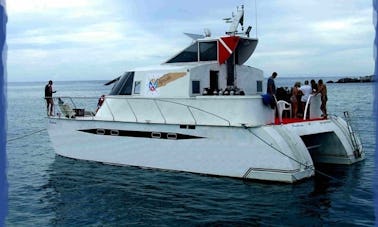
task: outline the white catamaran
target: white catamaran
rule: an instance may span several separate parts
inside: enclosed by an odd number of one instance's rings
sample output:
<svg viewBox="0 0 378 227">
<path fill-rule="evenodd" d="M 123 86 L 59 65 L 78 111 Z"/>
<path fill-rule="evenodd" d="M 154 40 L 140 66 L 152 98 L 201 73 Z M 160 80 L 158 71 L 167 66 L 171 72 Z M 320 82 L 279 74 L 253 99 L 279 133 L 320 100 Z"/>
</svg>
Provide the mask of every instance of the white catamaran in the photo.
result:
<svg viewBox="0 0 378 227">
<path fill-rule="evenodd" d="M 243 27 L 244 10 L 241 6 L 229 21 L 231 26 L 224 36 L 213 38 L 208 33 L 204 36 L 188 34 L 194 40 L 189 46 L 159 66 L 127 71 L 121 76 L 112 81 L 114 86 L 96 113 L 66 103 L 73 97 L 55 97 L 57 105 L 55 116 L 48 116 L 48 131 L 55 150 L 58 155 L 81 160 L 87 160 L 116 165 L 126 165 L 240 178 L 286 182 L 293 182 L 313 176 L 315 172 L 314 163 L 351 164 L 364 159 L 364 153 L 359 139 L 347 121 L 337 116 L 329 116 L 326 120 L 321 117 L 320 96 L 310 96 L 303 120 L 282 118 L 282 113 L 289 104 L 280 100 L 274 108 L 263 103 L 263 71 L 244 64 L 253 53 L 259 40 L 249 36 L 251 26 L 243 32 L 238 32 L 239 23 Z"/>
</svg>

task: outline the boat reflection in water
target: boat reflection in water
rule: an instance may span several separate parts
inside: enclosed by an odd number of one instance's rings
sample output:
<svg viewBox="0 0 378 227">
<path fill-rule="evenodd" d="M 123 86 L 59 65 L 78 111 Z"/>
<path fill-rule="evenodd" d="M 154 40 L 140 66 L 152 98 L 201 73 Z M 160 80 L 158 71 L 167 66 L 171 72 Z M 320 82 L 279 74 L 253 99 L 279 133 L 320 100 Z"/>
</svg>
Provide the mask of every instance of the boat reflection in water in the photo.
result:
<svg viewBox="0 0 378 227">
<path fill-rule="evenodd" d="M 48 183 L 40 190 L 47 193 L 42 199 L 48 212 L 54 212 L 51 219 L 51 225 L 123 225 L 127 224 L 150 225 L 168 224 L 195 225 L 211 224 L 224 225 L 234 224 L 245 225 L 299 225 L 319 225 L 338 222 L 347 223 L 353 220 L 355 225 L 360 214 L 363 221 L 369 220 L 373 214 L 369 212 L 352 212 L 353 218 L 343 208 L 347 202 L 349 209 L 359 208 L 359 204 L 352 205 L 350 200 L 344 200 L 345 196 L 351 189 L 356 190 L 356 185 L 360 185 L 360 179 L 355 175 L 360 175 L 360 162 L 352 168 L 341 165 L 322 165 L 318 168 L 324 173 L 336 177 L 338 181 L 318 174 L 313 178 L 296 185 L 284 184 L 267 184 L 225 178 L 207 177 L 195 174 L 183 173 L 179 174 L 171 171 L 147 171 L 141 168 L 127 166 L 122 167 L 75 160 L 57 156 L 49 169 L 49 176 Z"/>
</svg>

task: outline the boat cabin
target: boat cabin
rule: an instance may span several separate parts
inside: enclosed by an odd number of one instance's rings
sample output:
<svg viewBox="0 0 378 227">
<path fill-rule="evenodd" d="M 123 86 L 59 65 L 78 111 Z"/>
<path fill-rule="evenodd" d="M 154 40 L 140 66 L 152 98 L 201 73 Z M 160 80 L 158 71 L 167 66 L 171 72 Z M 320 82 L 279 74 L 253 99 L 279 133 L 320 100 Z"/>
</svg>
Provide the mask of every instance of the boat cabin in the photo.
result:
<svg viewBox="0 0 378 227">
<path fill-rule="evenodd" d="M 248 66 L 244 66 L 236 65 L 234 71 L 234 79 L 232 85 L 228 84 L 229 76 L 226 64 L 219 65 L 218 63 L 199 63 L 194 65 L 178 66 L 174 66 L 164 65 L 157 67 L 152 70 L 140 70 L 130 71 L 121 76 L 112 89 L 109 95 L 127 95 L 135 97 L 162 98 L 185 98 L 206 95 L 251 95 L 262 94 L 263 90 L 263 72 L 259 69 Z"/>
<path fill-rule="evenodd" d="M 261 94 L 263 90 L 263 72 L 259 69 L 243 65 L 252 54 L 256 47 L 258 40 L 246 37 L 232 36 L 228 36 L 217 39 L 209 38 L 199 39 L 161 65 L 155 67 L 138 69 L 127 72 L 121 76 L 111 91 L 109 95 L 129 95 L 137 97 L 182 98 L 193 97 L 203 95 L 252 95 Z"/>
</svg>

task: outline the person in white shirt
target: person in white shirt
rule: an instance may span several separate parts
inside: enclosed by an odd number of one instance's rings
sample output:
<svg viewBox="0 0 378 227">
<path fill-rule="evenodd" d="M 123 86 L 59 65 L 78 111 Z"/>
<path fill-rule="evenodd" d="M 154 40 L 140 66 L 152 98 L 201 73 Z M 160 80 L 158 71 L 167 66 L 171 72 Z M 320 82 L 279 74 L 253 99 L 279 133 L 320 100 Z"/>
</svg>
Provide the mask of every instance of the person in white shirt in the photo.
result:
<svg viewBox="0 0 378 227">
<path fill-rule="evenodd" d="M 312 92 L 312 88 L 309 84 L 309 81 L 307 80 L 305 80 L 304 85 L 302 85 L 299 89 L 302 93 L 303 94 L 301 98 L 301 103 L 303 113 L 304 115 L 305 106 L 307 101 L 309 97 Z M 309 106 L 308 109 L 309 111 Z"/>
</svg>

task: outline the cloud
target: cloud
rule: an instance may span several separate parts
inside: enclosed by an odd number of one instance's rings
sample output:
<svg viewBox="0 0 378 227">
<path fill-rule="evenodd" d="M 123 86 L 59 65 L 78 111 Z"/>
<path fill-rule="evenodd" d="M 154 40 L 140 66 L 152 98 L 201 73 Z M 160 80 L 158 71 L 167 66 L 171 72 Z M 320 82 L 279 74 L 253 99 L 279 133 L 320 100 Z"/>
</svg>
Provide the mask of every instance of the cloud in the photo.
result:
<svg viewBox="0 0 378 227">
<path fill-rule="evenodd" d="M 136 67 L 161 63 L 190 44 L 191 40 L 183 35 L 183 32 L 203 34 L 204 28 L 209 28 L 214 36 L 223 35 L 229 26 L 221 19 L 229 16 L 237 8 L 233 0 L 220 0 L 216 7 L 209 10 L 213 3 L 196 0 L 186 2 L 169 0 L 161 1 L 113 0 L 109 1 L 97 0 L 38 0 L 34 1 L 13 0 L 6 2 L 9 17 L 7 29 L 8 57 L 8 80 L 47 80 L 49 75 L 61 75 L 63 79 L 76 79 L 80 76 L 84 79 L 109 79 L 103 77 L 115 75 Z M 290 0 L 280 1 L 257 1 L 257 23 L 259 43 L 253 57 L 246 63 L 269 72 L 278 68 L 282 71 L 281 75 L 304 72 L 308 73 L 335 69 L 332 65 L 345 64 L 341 59 L 355 58 L 362 59 L 353 67 L 343 67 L 352 72 L 356 68 L 366 68 L 365 72 L 370 72 L 372 53 L 369 49 L 373 46 L 374 33 L 371 4 L 358 0 L 343 1 L 309 0 L 304 1 Z M 253 25 L 252 35 L 256 33 L 254 4 L 248 2 L 245 7 L 245 26 Z M 25 78 L 26 74 L 34 76 Z M 194 7 L 199 4 L 203 7 Z"/>
<path fill-rule="evenodd" d="M 66 0 L 62 1 L 58 0 L 35 0 L 31 1 L 17 0 L 7 1 L 6 7 L 8 12 L 12 14 L 18 14 L 31 13 L 35 14 L 44 13 L 48 13 L 52 11 L 57 12 L 55 11 L 60 11 L 70 9 L 75 9 L 77 10 L 93 6 L 94 1 L 86 0 Z"/>
</svg>

